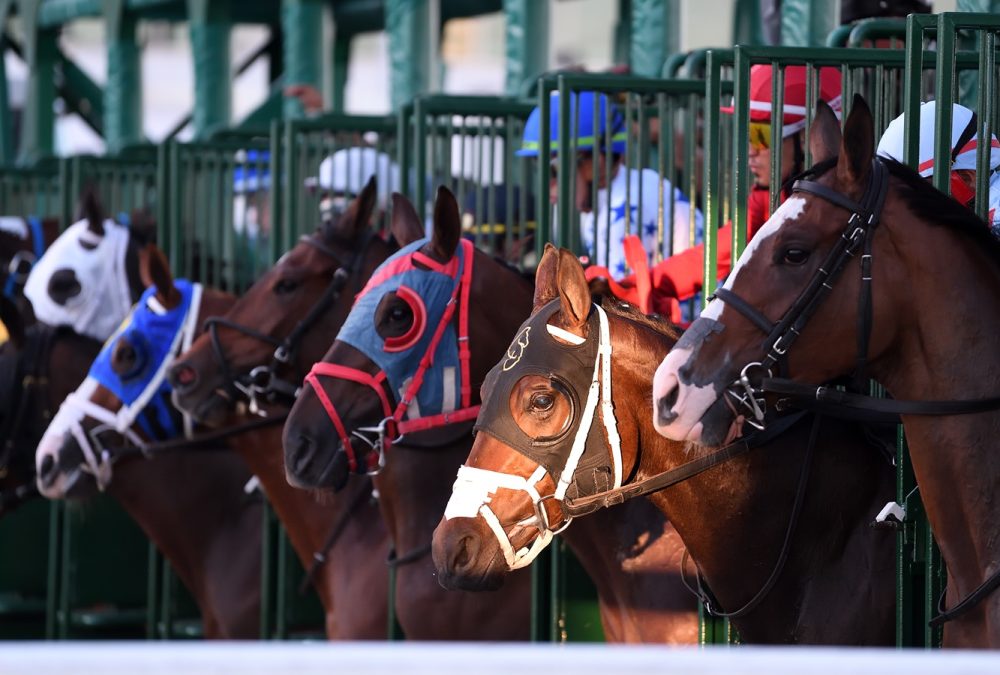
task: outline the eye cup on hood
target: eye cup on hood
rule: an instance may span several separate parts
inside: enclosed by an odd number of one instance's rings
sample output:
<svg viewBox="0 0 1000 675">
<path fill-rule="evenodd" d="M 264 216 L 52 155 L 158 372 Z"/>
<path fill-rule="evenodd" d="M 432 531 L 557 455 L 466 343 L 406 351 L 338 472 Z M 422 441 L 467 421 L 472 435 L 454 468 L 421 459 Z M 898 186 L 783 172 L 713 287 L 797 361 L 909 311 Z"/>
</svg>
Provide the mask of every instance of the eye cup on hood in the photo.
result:
<svg viewBox="0 0 1000 675">
<path fill-rule="evenodd" d="M 413 318 L 410 328 L 401 336 L 385 338 L 383 347 L 384 351 L 391 353 L 406 351 L 414 346 L 421 338 L 426 327 L 427 319 L 426 307 L 418 294 L 404 285 L 400 285 L 396 291 L 396 296 L 407 304 L 411 311 Z"/>
</svg>

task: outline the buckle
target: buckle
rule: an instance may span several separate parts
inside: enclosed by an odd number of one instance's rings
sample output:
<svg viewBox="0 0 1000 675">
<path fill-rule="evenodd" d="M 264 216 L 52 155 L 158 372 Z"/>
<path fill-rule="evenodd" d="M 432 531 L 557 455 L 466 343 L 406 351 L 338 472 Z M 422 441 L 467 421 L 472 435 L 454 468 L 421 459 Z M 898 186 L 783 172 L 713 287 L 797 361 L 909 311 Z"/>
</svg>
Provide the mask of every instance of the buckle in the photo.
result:
<svg viewBox="0 0 1000 675">
<path fill-rule="evenodd" d="M 737 402 L 744 412 L 749 412 L 751 416 L 744 416 L 747 424 L 759 430 L 764 430 L 764 421 L 766 410 L 766 402 L 759 388 L 759 380 L 756 384 L 752 381 L 753 369 L 757 368 L 761 369 L 761 380 L 764 376 L 771 377 L 771 371 L 759 362 L 753 362 L 746 365 L 742 370 L 739 378 L 726 389 L 725 393 Z"/>
</svg>

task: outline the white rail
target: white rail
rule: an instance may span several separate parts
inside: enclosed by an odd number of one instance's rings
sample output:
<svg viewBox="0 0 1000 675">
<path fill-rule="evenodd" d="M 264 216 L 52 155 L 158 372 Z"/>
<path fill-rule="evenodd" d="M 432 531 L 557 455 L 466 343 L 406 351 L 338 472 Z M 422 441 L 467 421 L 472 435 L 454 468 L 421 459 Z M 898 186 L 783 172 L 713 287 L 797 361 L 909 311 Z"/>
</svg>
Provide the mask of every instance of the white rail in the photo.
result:
<svg viewBox="0 0 1000 675">
<path fill-rule="evenodd" d="M 0 675 L 138 675 L 219 675 L 223 673 L 311 675 L 446 675 L 450 674 L 545 675 L 568 673 L 575 675 L 663 674 L 716 675 L 977 675 L 1000 673 L 1000 652 L 919 651 L 801 648 L 684 648 L 587 645 L 531 645 L 396 643 L 175 643 L 70 642 L 64 643 L 4 643 L 0 649 Z"/>
</svg>

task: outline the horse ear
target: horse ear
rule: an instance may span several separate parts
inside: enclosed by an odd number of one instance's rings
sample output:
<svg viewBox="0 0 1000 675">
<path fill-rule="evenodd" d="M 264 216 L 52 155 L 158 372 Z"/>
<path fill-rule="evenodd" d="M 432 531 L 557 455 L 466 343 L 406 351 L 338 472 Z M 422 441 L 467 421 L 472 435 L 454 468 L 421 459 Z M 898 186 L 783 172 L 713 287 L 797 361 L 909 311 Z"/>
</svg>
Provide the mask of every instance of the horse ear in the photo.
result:
<svg viewBox="0 0 1000 675">
<path fill-rule="evenodd" d="M 155 243 L 157 238 L 157 224 L 155 218 L 152 213 L 147 207 L 133 209 L 129 215 L 129 226 L 130 236 L 134 237 L 141 247 L 148 244 Z"/>
<path fill-rule="evenodd" d="M 99 237 L 103 237 L 104 233 L 104 214 L 98 198 L 96 188 L 92 183 L 88 183 L 83 189 L 80 196 L 80 200 L 78 204 L 78 218 L 87 220 L 89 230 Z"/>
<path fill-rule="evenodd" d="M 819 100 L 817 105 L 808 140 L 811 156 L 814 163 L 818 163 L 832 158 L 836 156 L 842 141 L 842 136 L 838 118 L 826 102 Z"/>
<path fill-rule="evenodd" d="M 558 283 L 559 251 L 552 243 L 546 243 L 541 259 L 536 269 L 535 286 L 533 305 L 533 311 L 537 311 L 541 307 L 559 296 Z"/>
<path fill-rule="evenodd" d="M 368 227 L 375 208 L 377 197 L 377 183 L 376 178 L 373 174 L 363 189 L 351 202 L 332 228 L 337 235 L 349 241 L 353 241 L 361 231 Z"/>
<path fill-rule="evenodd" d="M 558 280 L 558 287 L 565 327 L 573 332 L 582 332 L 588 318 L 592 302 L 591 296 L 583 268 L 577 257 L 571 252 L 565 249 L 559 249 Z"/>
<path fill-rule="evenodd" d="M 448 261 L 453 257 L 461 236 L 461 223 L 458 205 L 453 193 L 444 186 L 439 186 L 435 203 L 433 221 L 433 233 L 431 243 L 431 251 L 439 261 Z"/>
<path fill-rule="evenodd" d="M 19 350 L 24 347 L 25 337 L 25 321 L 16 303 L 5 295 L 0 295 L 0 321 L 6 329 L 9 341 Z"/>
<path fill-rule="evenodd" d="M 420 239 L 425 236 L 424 226 L 412 203 L 401 194 L 394 192 L 392 196 L 392 214 L 390 226 L 390 231 L 399 246 L 403 247 Z"/>
<path fill-rule="evenodd" d="M 843 183 L 856 186 L 862 184 L 868 177 L 875 148 L 875 144 L 872 114 L 864 98 L 856 94 L 853 101 L 851 113 L 846 120 L 837 168 L 837 178 Z"/>
<path fill-rule="evenodd" d="M 181 295 L 175 286 L 173 280 L 165 254 L 155 245 L 151 244 L 140 250 L 140 276 L 145 287 L 156 286 L 156 299 L 168 310 L 178 305 L 181 300 Z"/>
</svg>

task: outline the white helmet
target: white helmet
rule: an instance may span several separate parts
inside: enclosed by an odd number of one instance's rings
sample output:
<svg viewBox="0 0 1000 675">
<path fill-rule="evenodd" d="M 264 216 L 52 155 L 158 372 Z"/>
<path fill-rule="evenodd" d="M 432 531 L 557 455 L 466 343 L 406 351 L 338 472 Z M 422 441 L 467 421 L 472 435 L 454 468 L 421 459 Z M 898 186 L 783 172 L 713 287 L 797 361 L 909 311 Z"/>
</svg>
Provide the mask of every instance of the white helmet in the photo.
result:
<svg viewBox="0 0 1000 675">
<path fill-rule="evenodd" d="M 399 168 L 387 154 L 370 147 L 351 147 L 339 150 L 327 157 L 321 162 L 317 176 L 306 179 L 306 186 L 336 193 L 354 195 L 361 191 L 372 175 L 376 175 L 379 207 L 384 209 L 388 195 L 400 189 Z"/>
<path fill-rule="evenodd" d="M 954 159 L 950 170 L 976 170 L 976 152 L 978 141 L 973 120 L 973 111 L 958 104 L 953 104 L 951 145 Z M 920 140 L 918 160 L 918 170 L 921 176 L 928 177 L 934 174 L 934 136 L 936 113 L 936 101 L 930 101 L 922 104 L 920 108 Z M 900 115 L 890 123 L 878 145 L 877 153 L 882 156 L 903 162 L 904 136 L 904 115 Z M 991 135 L 990 162 L 991 171 L 1000 166 L 1000 143 L 995 135 Z M 970 122 L 974 127 L 969 129 Z"/>
</svg>

